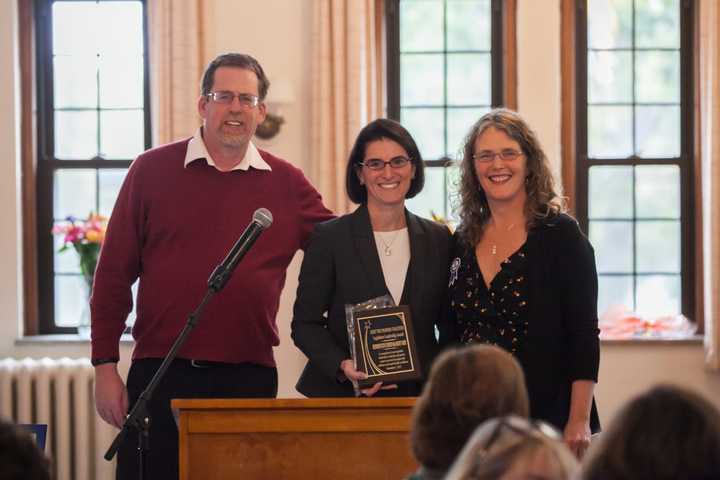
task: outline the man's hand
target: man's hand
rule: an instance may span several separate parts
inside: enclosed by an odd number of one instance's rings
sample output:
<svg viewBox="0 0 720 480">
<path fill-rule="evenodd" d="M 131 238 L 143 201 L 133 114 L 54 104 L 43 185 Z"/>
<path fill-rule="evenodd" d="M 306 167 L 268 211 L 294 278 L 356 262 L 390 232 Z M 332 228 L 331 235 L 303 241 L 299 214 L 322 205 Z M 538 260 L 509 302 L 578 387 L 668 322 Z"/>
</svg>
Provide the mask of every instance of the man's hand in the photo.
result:
<svg viewBox="0 0 720 480">
<path fill-rule="evenodd" d="M 128 407 L 128 397 L 127 390 L 120 376 L 117 371 L 117 365 L 114 363 L 108 363 L 95 366 L 95 399 L 96 409 L 101 418 L 107 423 L 121 429 L 124 422 Z"/>
</svg>

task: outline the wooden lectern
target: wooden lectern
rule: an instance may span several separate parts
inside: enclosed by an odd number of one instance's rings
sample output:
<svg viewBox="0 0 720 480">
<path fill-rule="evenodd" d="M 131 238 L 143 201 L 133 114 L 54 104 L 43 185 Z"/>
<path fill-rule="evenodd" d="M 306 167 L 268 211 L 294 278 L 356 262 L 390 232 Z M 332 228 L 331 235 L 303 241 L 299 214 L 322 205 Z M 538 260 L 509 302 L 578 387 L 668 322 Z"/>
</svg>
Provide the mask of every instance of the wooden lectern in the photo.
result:
<svg viewBox="0 0 720 480">
<path fill-rule="evenodd" d="M 301 479 L 305 480 L 340 479 L 387 479 L 400 480 L 416 469 L 417 465 L 412 456 L 409 443 L 410 419 L 414 398 L 325 398 L 319 399 L 172 399 L 179 429 L 179 462 L 180 480 L 248 479 Z"/>
</svg>

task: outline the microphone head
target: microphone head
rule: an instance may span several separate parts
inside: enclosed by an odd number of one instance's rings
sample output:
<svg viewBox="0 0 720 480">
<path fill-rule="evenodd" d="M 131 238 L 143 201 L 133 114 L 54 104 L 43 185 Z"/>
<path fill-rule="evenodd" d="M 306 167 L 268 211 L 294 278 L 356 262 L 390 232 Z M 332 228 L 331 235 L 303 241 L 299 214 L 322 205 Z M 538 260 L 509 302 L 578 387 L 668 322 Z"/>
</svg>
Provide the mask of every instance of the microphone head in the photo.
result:
<svg viewBox="0 0 720 480">
<path fill-rule="evenodd" d="M 273 222 L 273 217 L 270 211 L 265 208 L 259 208 L 254 212 L 253 217 L 253 221 L 257 223 L 264 229 L 268 228 Z"/>
</svg>

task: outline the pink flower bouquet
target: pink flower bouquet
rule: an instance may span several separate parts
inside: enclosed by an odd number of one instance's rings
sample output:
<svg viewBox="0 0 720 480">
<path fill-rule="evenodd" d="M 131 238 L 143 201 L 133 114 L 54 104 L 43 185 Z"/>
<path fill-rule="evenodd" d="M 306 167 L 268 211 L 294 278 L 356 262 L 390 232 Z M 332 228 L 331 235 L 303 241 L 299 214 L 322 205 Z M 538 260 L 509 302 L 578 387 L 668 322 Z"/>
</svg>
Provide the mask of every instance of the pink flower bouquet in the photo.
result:
<svg viewBox="0 0 720 480">
<path fill-rule="evenodd" d="M 96 214 L 90 213 L 87 219 L 79 219 L 73 216 L 68 217 L 63 221 L 56 224 L 52 229 L 52 233 L 56 235 L 64 235 L 63 244 L 58 252 L 64 252 L 72 246 L 78 254 L 80 261 L 80 270 L 88 286 L 91 287 L 94 274 L 100 249 L 104 239 L 107 222 L 106 218 Z"/>
</svg>

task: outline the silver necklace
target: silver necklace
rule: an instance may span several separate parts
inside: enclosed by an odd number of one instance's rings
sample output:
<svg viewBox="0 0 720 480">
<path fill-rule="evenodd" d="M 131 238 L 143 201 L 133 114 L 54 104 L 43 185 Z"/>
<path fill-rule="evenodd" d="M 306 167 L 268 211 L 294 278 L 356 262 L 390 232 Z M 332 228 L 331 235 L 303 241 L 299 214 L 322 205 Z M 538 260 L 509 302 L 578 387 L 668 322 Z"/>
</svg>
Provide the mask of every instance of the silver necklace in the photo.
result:
<svg viewBox="0 0 720 480">
<path fill-rule="evenodd" d="M 383 236 L 383 232 L 376 232 L 383 246 L 384 255 L 388 256 L 392 255 L 392 251 L 391 247 L 401 230 L 397 230 L 394 234 L 389 242 L 386 242 Z"/>
</svg>

